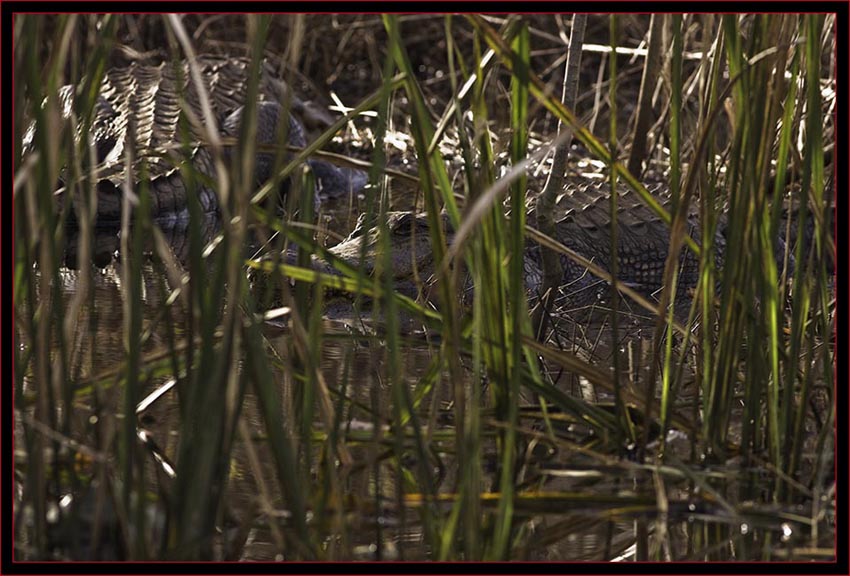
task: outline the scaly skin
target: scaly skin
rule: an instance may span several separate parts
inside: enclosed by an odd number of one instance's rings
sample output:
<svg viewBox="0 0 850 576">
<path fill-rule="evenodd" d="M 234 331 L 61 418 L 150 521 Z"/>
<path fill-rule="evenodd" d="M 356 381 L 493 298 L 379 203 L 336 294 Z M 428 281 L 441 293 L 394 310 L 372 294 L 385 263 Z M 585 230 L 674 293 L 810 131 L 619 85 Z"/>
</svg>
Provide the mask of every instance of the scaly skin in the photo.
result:
<svg viewBox="0 0 850 576">
<path fill-rule="evenodd" d="M 651 297 L 660 289 L 669 240 L 669 226 L 642 204 L 635 193 L 623 187 L 620 191 L 618 216 L 619 232 L 619 280 L 642 294 Z M 569 180 L 557 203 L 556 228 L 558 241 L 610 271 L 609 202 L 610 189 L 607 183 L 593 180 Z M 393 212 L 388 214 L 388 226 L 391 236 L 393 274 L 396 281 L 405 286 L 416 277 L 425 283 L 433 276 L 434 268 L 426 215 L 407 212 Z M 368 274 L 373 274 L 378 255 L 378 228 L 366 230 L 362 216 L 357 227 L 347 239 L 329 250 L 333 255 L 356 267 L 361 263 L 362 245 L 366 243 L 365 257 L 362 261 Z M 571 306 L 586 305 L 596 300 L 605 284 L 566 256 L 562 256 L 564 275 L 562 285 L 569 294 Z M 526 289 L 535 295 L 541 280 L 539 245 L 527 245 L 524 257 Z M 698 279 L 699 260 L 690 252 L 682 251 L 679 287 L 682 291 L 695 286 Z M 651 189 L 669 210 L 669 198 L 665 198 L 659 185 Z M 699 238 L 695 215 L 689 221 L 689 233 Z M 313 265 L 318 269 L 333 273 L 332 268 L 316 258 Z M 450 243 L 453 235 L 446 216 L 442 220 Z"/>
<path fill-rule="evenodd" d="M 663 285 L 663 274 L 669 246 L 669 226 L 645 205 L 637 194 L 622 184 L 618 189 L 618 280 L 649 299 L 656 300 Z M 564 192 L 557 200 L 556 229 L 557 240 L 607 271 L 611 272 L 610 227 L 610 187 L 606 181 L 576 178 L 567 181 Z M 426 215 L 408 212 L 388 213 L 393 276 L 403 292 L 413 296 L 433 277 L 435 267 L 432 256 Z M 564 275 L 560 285 L 559 310 L 568 310 L 592 305 L 608 297 L 609 285 L 563 254 Z M 363 217 L 347 239 L 330 250 L 333 255 L 356 267 L 361 263 L 362 245 L 366 243 L 365 256 L 362 261 L 368 274 L 373 274 L 378 255 L 378 228 L 366 229 Z M 676 301 L 686 306 L 689 301 L 688 295 L 699 282 L 699 259 L 686 247 L 680 253 Z M 531 296 L 536 296 L 542 280 L 540 250 L 537 244 L 529 243 L 523 255 L 526 287 Z M 721 216 L 714 242 L 717 266 L 722 267 L 726 249 L 725 216 Z M 663 183 L 648 185 L 649 190 L 668 212 L 672 208 L 669 193 Z M 687 217 L 687 233 L 698 242 L 701 238 L 697 210 L 690 210 Z M 786 245 L 781 234 L 776 243 L 776 261 L 781 267 Z M 312 265 L 322 271 L 336 273 L 329 266 L 316 257 Z M 445 215 L 443 224 L 451 244 L 453 233 Z M 532 207 L 528 220 L 535 221 Z M 794 262 L 792 257 L 789 263 L 793 270 Z"/>
<path fill-rule="evenodd" d="M 201 176 L 195 186 L 202 211 L 210 214 L 219 208 L 215 187 L 205 179 L 217 180 L 212 154 L 207 147 L 199 144 L 208 140 L 199 92 L 186 61 L 175 67 L 170 61 L 155 66 L 136 63 L 107 71 L 100 88 L 91 132 L 98 158 L 97 175 L 98 204 L 96 226 L 111 227 L 120 224 L 127 153 L 132 152 L 134 178 L 133 189 L 138 192 L 143 164 L 151 193 L 151 216 L 161 223 L 186 220 L 188 187 L 179 168 L 183 158 L 180 119 L 184 110 L 197 120 L 189 123 L 190 157 L 192 165 Z M 270 63 L 265 61 L 261 64 L 258 85 L 258 144 L 277 144 L 277 127 L 283 104 L 289 99 L 287 145 L 303 148 L 306 143 L 305 126 L 326 126 L 331 123 L 320 110 L 290 94 L 286 85 L 275 73 Z M 215 124 L 212 128 L 218 135 L 238 138 L 247 89 L 250 61 L 245 58 L 202 56 L 197 60 Z M 324 161 L 310 160 L 325 196 L 336 196 L 359 190 L 365 183 L 365 175 L 355 171 L 338 168 Z M 274 153 L 257 153 L 254 179 L 257 186 L 270 178 Z M 64 118 L 71 116 L 75 86 L 64 86 L 58 93 Z M 24 138 L 25 155 L 32 147 L 33 129 L 32 125 Z M 225 149 L 225 160 L 230 156 L 230 149 Z"/>
<path fill-rule="evenodd" d="M 654 212 L 645 205 L 637 194 L 625 185 L 617 185 L 619 194 L 617 215 L 618 235 L 618 280 L 647 297 L 657 296 L 663 283 L 664 270 L 669 244 L 669 226 Z M 605 180 L 571 179 L 566 182 L 564 193 L 557 200 L 556 226 L 557 240 L 574 251 L 593 261 L 607 272 L 611 270 L 610 215 L 610 184 Z M 569 295 L 570 305 L 577 306 L 590 304 L 607 295 L 607 284 L 588 273 L 583 267 L 564 255 L 561 262 L 564 269 L 563 291 Z M 680 255 L 678 288 L 681 295 L 697 285 L 699 275 L 699 259 L 686 248 Z M 663 184 L 655 183 L 647 188 L 668 212 L 672 209 L 669 193 Z M 699 240 L 698 215 L 692 211 L 688 216 L 687 233 Z M 724 243 L 722 235 L 717 234 L 718 252 L 722 254 Z M 539 263 L 539 247 L 531 247 L 532 257 Z"/>
</svg>

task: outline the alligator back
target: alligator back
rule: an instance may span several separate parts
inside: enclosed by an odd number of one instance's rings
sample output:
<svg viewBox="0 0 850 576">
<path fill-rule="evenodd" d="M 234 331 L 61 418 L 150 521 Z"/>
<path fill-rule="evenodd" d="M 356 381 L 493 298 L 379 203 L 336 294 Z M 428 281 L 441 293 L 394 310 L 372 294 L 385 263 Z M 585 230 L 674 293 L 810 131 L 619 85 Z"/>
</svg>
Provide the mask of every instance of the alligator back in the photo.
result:
<svg viewBox="0 0 850 576">
<path fill-rule="evenodd" d="M 618 280 L 649 297 L 655 296 L 663 285 L 665 261 L 668 253 L 670 227 L 642 201 L 638 195 L 625 185 L 619 184 L 618 189 L 617 232 Z M 610 203 L 611 189 L 608 181 L 588 178 L 569 178 L 556 203 L 555 215 L 557 240 L 572 250 L 593 261 L 607 271 L 611 271 Z M 561 288 L 571 305 L 582 306 L 593 304 L 608 295 L 605 284 L 566 256 L 562 256 L 564 279 Z M 699 260 L 685 248 L 680 257 L 679 286 L 683 291 L 696 285 L 699 275 Z M 669 190 L 663 183 L 651 183 L 646 187 L 669 213 L 672 206 Z M 692 209 L 688 215 L 686 233 L 699 240 L 698 214 Z M 531 252 L 535 260 L 539 261 L 539 247 L 532 247 Z M 529 222 L 536 226 L 536 216 L 533 209 L 529 216 Z"/>
<path fill-rule="evenodd" d="M 196 120 L 188 122 L 190 146 L 189 159 L 200 174 L 212 178 L 215 174 L 212 156 L 204 143 L 208 140 L 207 129 L 226 136 L 237 137 L 249 81 L 250 59 L 244 58 L 201 56 L 196 60 L 204 92 L 208 94 L 214 126 L 208 126 L 202 109 L 200 91 L 186 61 L 150 65 L 136 63 L 107 71 L 100 87 L 92 129 L 97 156 L 98 226 L 110 226 L 120 222 L 123 183 L 126 177 L 126 158 L 132 147 L 134 185 L 140 184 L 140 174 L 146 174 L 151 190 L 151 214 L 155 219 L 178 220 L 185 216 L 188 190 L 178 170 L 185 159 L 180 119 L 183 113 Z M 277 122 L 281 110 L 289 105 L 287 142 L 290 146 L 303 147 L 306 142 L 304 123 L 314 127 L 329 125 L 330 119 L 317 108 L 296 98 L 268 61 L 262 61 L 258 81 L 259 142 L 264 145 L 275 142 Z M 218 205 L 215 191 L 201 183 L 197 190 L 202 209 L 207 212 L 215 211 Z M 75 87 L 70 85 L 59 90 L 60 105 L 64 118 L 71 117 Z M 318 171 L 345 184 L 348 174 L 321 163 Z M 31 148 L 34 129 L 31 125 L 24 138 L 24 150 Z M 258 174 L 256 180 L 264 180 L 269 174 Z"/>
</svg>

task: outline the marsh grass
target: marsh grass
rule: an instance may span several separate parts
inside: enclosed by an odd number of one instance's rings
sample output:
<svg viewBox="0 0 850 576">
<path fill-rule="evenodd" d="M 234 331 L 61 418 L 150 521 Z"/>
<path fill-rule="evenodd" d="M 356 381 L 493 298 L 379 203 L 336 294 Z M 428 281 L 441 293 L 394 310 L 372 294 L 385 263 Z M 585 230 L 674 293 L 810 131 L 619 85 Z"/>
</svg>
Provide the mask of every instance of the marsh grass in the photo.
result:
<svg viewBox="0 0 850 576">
<path fill-rule="evenodd" d="M 122 356 L 110 370 L 94 373 L 96 330 L 95 267 L 82 265 L 71 297 L 61 291 L 69 203 L 53 197 L 61 175 L 76 210 L 80 261 L 88 263 L 93 252 L 96 186 L 92 123 L 101 79 L 121 24 L 116 16 L 16 17 L 16 43 L 15 318 L 16 477 L 23 492 L 16 504 L 16 556 L 22 560 L 102 554 L 106 532 L 115 531 L 119 557 L 135 559 L 242 559 L 251 530 L 267 527 L 279 559 L 354 559 L 359 525 L 371 531 L 370 557 L 508 560 L 546 554 L 579 528 L 568 526 L 572 514 L 593 516 L 608 532 L 598 557 L 611 558 L 628 548 L 615 534 L 626 521 L 648 540 L 637 559 L 817 559 L 828 553 L 829 483 L 834 423 L 831 272 L 835 252 L 824 153 L 832 125 L 822 117 L 823 57 L 832 53 L 833 18 L 816 15 L 663 16 L 673 38 L 660 76 L 671 103 L 662 121 L 668 150 L 644 159 L 646 165 L 664 163 L 673 201 L 669 214 L 624 165 L 617 101 L 618 58 L 610 57 L 608 119 L 608 147 L 602 144 L 535 71 L 532 43 L 539 31 L 523 17 L 444 16 L 442 23 L 450 84 L 445 112 L 436 114 L 404 40 L 402 16 L 381 16 L 381 86 L 300 151 L 287 150 L 285 129 L 278 133 L 272 182 L 254 183 L 259 57 L 274 38 L 271 16 L 231 17 L 244 27 L 244 49 L 252 56 L 243 125 L 236 143 L 210 131 L 222 225 L 213 239 L 205 238 L 200 203 L 189 194 L 188 257 L 179 265 L 146 210 L 152 191 L 143 166 L 124 192 L 138 196 L 138 208 L 122 222 L 120 258 Z M 614 311 L 633 306 L 647 309 L 655 324 L 643 372 L 614 345 L 614 371 L 588 354 L 560 348 L 564 334 L 533 336 L 522 255 L 533 242 L 579 261 L 604 278 L 610 274 L 532 229 L 525 217 L 528 171 L 517 168 L 501 178 L 493 125 L 507 117 L 509 166 L 519 167 L 530 158 L 530 118 L 542 108 L 566 124 L 610 178 L 632 188 L 671 228 L 665 287 L 653 303 L 615 280 Z M 334 258 L 314 237 L 314 175 L 300 167 L 362 111 L 377 109 L 374 140 L 382 142 L 398 106 L 409 119 L 434 265 L 430 302 L 398 292 L 386 216 L 391 207 L 387 151 L 376 145 L 364 166 L 371 182 L 364 194 L 365 219 L 381 229 L 375 274 Z M 341 380 L 329 380 L 322 356 L 332 339 L 322 314 L 330 290 L 349 294 L 359 315 L 374 317 L 381 379 L 359 400 L 354 393 L 368 380 L 346 361 Z M 139 435 L 138 405 L 166 387 L 162 381 L 174 383 L 177 412 L 171 474 Z M 678 257 L 684 250 L 700 256 L 702 274 L 685 319 L 675 314 Z M 236 449 L 247 446 L 257 493 L 251 510 L 236 510 L 230 497 Z M 401 327 L 404 314 L 429 328 L 428 368 L 420 378 L 404 373 L 411 342 Z M 93 521 L 82 506 L 70 506 L 68 521 L 77 541 L 58 545 L 48 518 L 65 493 L 95 508 Z M 198 51 L 181 18 L 166 16 L 161 23 L 172 62 Z M 283 51 L 292 72 L 312 39 L 304 16 L 292 17 Z M 210 181 L 193 167 L 189 118 L 182 116 L 182 174 L 192 190 Z M 616 401 L 616 408 L 566 392 L 558 374 L 566 372 Z M 777 257 L 783 225 L 803 239 L 811 223 L 813 241 Z M 448 131 L 455 135 L 462 168 L 450 170 L 438 143 Z M 597 481 L 557 485 L 558 466 L 583 468 Z M 823 423 L 814 427 L 810 405 L 816 386 L 829 391 Z M 67 118 L 50 95 L 69 82 L 78 86 Z M 810 513 L 793 519 L 797 540 L 785 545 L 779 529 L 800 502 Z M 269 334 L 268 309 L 286 319 L 284 351 Z M 689 454 L 682 455 L 666 444 L 670 429 L 688 434 Z M 286 178 L 291 183 L 285 216 L 270 201 Z M 147 282 L 145 239 L 154 238 L 155 284 Z M 685 223 L 690 206 L 699 206 L 700 232 L 691 237 Z M 682 538 L 671 533 L 692 514 L 694 501 L 700 520 Z M 320 256 L 340 272 L 336 276 L 310 269 L 311 256 Z M 349 497 L 365 470 L 369 503 Z M 511 113 L 498 111 L 493 86 L 505 90 Z M 94 416 L 81 428 L 73 410 L 83 402 Z M 685 48 L 705 51 L 698 66 L 685 66 Z M 147 311 L 152 286 L 160 297 L 152 325 Z M 249 280 L 249 269 L 272 289 L 260 293 Z M 264 240 L 250 259 L 244 247 L 254 235 Z M 30 121 L 35 128 L 29 150 L 19 150 Z M 725 230 L 722 266 L 718 266 L 718 228 Z M 268 455 L 273 475 L 262 476 L 262 455 Z M 701 45 L 686 33 L 700 24 Z M 755 528 L 746 535 L 736 531 L 743 521 Z M 625 39 L 610 37 L 611 51 Z M 691 405 L 678 401 L 687 388 Z M 247 411 L 261 416 L 249 426 Z"/>
</svg>

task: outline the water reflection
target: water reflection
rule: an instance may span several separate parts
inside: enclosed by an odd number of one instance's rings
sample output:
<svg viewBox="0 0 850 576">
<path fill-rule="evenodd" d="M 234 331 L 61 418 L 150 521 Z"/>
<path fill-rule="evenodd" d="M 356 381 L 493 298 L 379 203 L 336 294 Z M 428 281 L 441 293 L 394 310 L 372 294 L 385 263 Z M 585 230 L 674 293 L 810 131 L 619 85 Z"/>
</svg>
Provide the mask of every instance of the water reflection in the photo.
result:
<svg viewBox="0 0 850 576">
<path fill-rule="evenodd" d="M 147 493 L 154 495 L 148 511 L 149 542 L 158 547 L 182 428 L 178 390 L 168 352 L 183 336 L 188 314 L 173 292 L 179 284 L 154 259 L 142 254 L 142 323 L 144 331 L 142 393 L 149 400 L 136 415 L 124 414 L 120 377 L 128 357 L 124 341 L 126 285 L 118 231 L 97 231 L 93 266 L 80 263 L 79 238 L 70 234 L 59 289 L 60 316 L 77 314 L 67 345 L 70 377 L 79 384 L 74 398 L 71 434 L 75 441 L 112 460 L 116 432 L 126 417 L 135 418 L 148 457 L 144 478 Z M 380 319 L 361 318 L 350 305 L 337 303 L 333 318 L 323 320 L 319 366 L 341 426 L 334 432 L 343 436 L 352 460 L 350 466 L 337 468 L 344 498 L 328 509 L 308 511 L 308 525 L 342 535 L 324 543 L 328 559 L 430 559 L 417 505 L 399 500 L 400 471 L 392 458 L 393 390 L 385 341 L 380 336 Z M 515 482 L 524 493 L 552 496 L 552 502 L 542 510 L 538 501 L 518 501 L 515 513 L 536 536 L 515 552 L 518 560 L 574 560 L 635 559 L 637 541 L 659 526 L 654 523 L 659 514 L 652 474 L 622 453 L 605 452 L 592 427 L 569 414 L 550 414 L 555 429 L 547 430 L 537 412 L 537 398 L 528 394 L 521 415 L 520 466 Z M 221 559 L 284 560 L 285 540 L 292 531 L 291 512 L 278 504 L 285 502 L 268 439 L 268 426 L 255 392 L 249 386 L 242 402 L 240 422 L 231 453 L 216 556 Z M 400 371 L 411 392 L 419 399 L 424 434 L 431 452 L 426 463 L 436 480 L 435 492 L 446 498 L 437 508 L 447 516 L 451 512 L 459 467 L 454 455 L 453 383 L 431 373 L 442 343 L 412 326 L 403 340 Z M 642 319 L 622 322 L 617 339 L 612 335 L 605 310 L 600 308 L 597 321 L 557 325 L 564 348 L 575 349 L 606 368 L 616 348 L 632 373 L 644 374 L 649 369 L 651 324 Z M 679 480 L 667 479 L 665 522 L 673 557 L 691 557 L 694 535 L 724 514 L 723 506 L 692 500 L 693 486 L 684 474 Z M 294 355 L 291 327 L 270 324 L 263 328 L 269 352 L 276 358 L 273 375 L 284 417 L 279 426 L 298 445 L 303 439 L 293 423 L 303 385 Z M 78 518 L 101 525 L 101 533 L 116 533 L 115 513 L 93 517 L 89 510 L 110 505 L 94 487 L 77 492 L 68 486 L 56 487 L 56 500 L 84 507 Z M 328 480 L 320 468 L 326 453 L 327 424 L 317 412 L 314 437 L 310 443 L 314 468 L 302 481 L 313 499 Z M 552 370 L 551 378 L 561 390 L 603 406 L 614 398 L 568 373 Z M 175 261 L 185 265 L 191 252 L 185 226 L 160 229 Z M 487 438 L 480 456 L 484 490 L 495 489 L 499 463 L 494 438 Z M 59 557 L 84 558 L 90 538 L 69 545 L 61 514 L 52 535 Z M 694 446 L 687 434 L 667 436 L 667 453 L 685 461 Z M 768 529 L 791 541 L 804 531 L 763 521 L 745 523 L 750 533 Z M 126 554 L 114 539 L 105 539 L 95 557 L 110 558 Z M 697 391 L 686 385 L 679 391 L 677 411 L 690 407 Z M 710 473 L 746 480 L 734 461 Z M 209 242 L 221 229 L 214 218 L 203 227 L 203 241 Z M 81 475 L 98 476 L 96 463 L 80 462 Z M 402 460 L 407 473 L 419 464 L 410 450 Z M 26 378 L 24 392 L 31 397 L 43 393 Z M 430 377 L 436 382 L 429 392 L 416 396 Z M 469 373 L 463 389 L 480 386 Z M 144 252 L 156 253 L 155 244 L 148 242 Z M 599 502 L 588 501 L 589 493 L 598 494 Z M 107 480 L 100 475 L 91 486 Z M 55 342 L 55 356 L 63 352 Z"/>
</svg>

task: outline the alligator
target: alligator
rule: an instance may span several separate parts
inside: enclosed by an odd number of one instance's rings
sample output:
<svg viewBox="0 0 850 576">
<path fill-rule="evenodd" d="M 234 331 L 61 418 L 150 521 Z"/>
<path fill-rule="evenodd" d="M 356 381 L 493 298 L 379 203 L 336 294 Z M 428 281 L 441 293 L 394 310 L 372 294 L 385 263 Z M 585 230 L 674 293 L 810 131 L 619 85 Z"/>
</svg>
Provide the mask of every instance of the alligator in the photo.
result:
<svg viewBox="0 0 850 576">
<path fill-rule="evenodd" d="M 189 62 L 169 63 L 154 65 L 136 63 L 108 70 L 104 75 L 95 104 L 91 133 L 97 157 L 97 227 L 113 227 L 120 224 L 125 173 L 125 157 L 129 151 L 133 158 L 134 190 L 138 189 L 141 173 L 147 174 L 151 193 L 151 217 L 162 224 L 187 219 L 188 185 L 180 169 L 181 115 L 185 111 L 198 122 L 190 122 L 191 162 L 198 174 L 197 197 L 203 213 L 215 213 L 219 207 L 216 188 L 208 181 L 217 179 L 212 153 L 208 147 L 200 144 L 208 140 L 199 90 L 192 78 Z M 271 145 L 277 142 L 278 121 L 284 109 L 288 109 L 287 145 L 302 148 L 307 144 L 307 130 L 329 126 L 331 122 L 326 112 L 311 103 L 300 100 L 276 74 L 270 62 L 264 59 L 259 69 L 257 111 L 258 121 L 257 144 Z M 196 62 L 216 125 L 211 128 L 222 137 L 239 137 L 247 91 L 250 59 L 235 57 L 199 56 Z M 309 159 L 309 164 L 318 178 L 319 198 L 334 197 L 359 191 L 366 183 L 366 173 L 336 166 L 320 159 Z M 254 181 L 258 185 L 270 180 L 274 159 L 273 152 L 260 152 L 255 157 Z M 65 119 L 71 117 L 76 86 L 66 85 L 58 91 L 60 110 Z M 33 147 L 36 126 L 32 122 L 25 133 L 23 147 L 25 156 Z M 75 210 L 69 210 L 69 219 L 74 222 Z M 230 147 L 224 150 L 225 159 L 230 158 Z M 281 186 L 284 194 L 288 185 L 285 181 Z M 59 186 L 66 185 L 64 173 Z M 59 193 L 60 203 L 67 196 Z"/>
<path fill-rule="evenodd" d="M 639 200 L 631 188 L 618 187 L 619 197 L 618 215 L 619 225 L 618 261 L 620 281 L 647 297 L 656 294 L 661 286 L 669 239 L 669 226 Z M 610 270 L 610 252 L 609 221 L 610 187 L 608 182 L 583 178 L 570 178 L 556 204 L 556 240 L 578 253 L 594 261 L 606 270 Z M 390 234 L 392 271 L 399 292 L 415 298 L 434 276 L 435 266 L 431 250 L 428 218 L 425 214 L 405 211 L 387 213 L 387 228 Z M 328 250 L 332 256 L 356 268 L 362 264 L 366 274 L 373 274 L 377 263 L 379 227 L 369 227 L 362 214 L 356 227 L 347 238 Z M 603 283 L 566 255 L 561 255 L 563 269 L 562 292 L 570 293 L 570 306 L 586 306 L 603 297 Z M 535 295 L 542 284 L 542 265 L 539 244 L 530 244 L 523 253 L 524 282 L 529 295 Z M 682 292 L 696 285 L 699 275 L 699 260 L 691 251 L 683 251 L 680 261 L 679 286 Z M 666 209 L 670 209 L 670 199 L 661 183 L 649 187 Z M 324 273 L 339 274 L 331 264 L 314 255 L 311 266 Z M 454 232 L 446 214 L 442 214 L 441 219 L 449 243 L 453 242 Z M 688 216 L 688 232 L 693 235 L 698 230 L 696 213 Z M 526 217 L 532 226 L 536 219 L 533 201 Z M 466 278 L 465 289 L 469 288 L 470 279 Z M 718 234 L 718 243 L 724 240 Z"/>
<path fill-rule="evenodd" d="M 657 301 L 663 284 L 664 269 L 669 247 L 669 225 L 647 206 L 632 189 L 621 183 L 618 187 L 618 281 L 651 301 Z M 590 260 L 609 273 L 611 269 L 610 236 L 610 186 L 606 180 L 570 177 L 556 203 L 556 240 L 568 248 Z M 387 228 L 390 234 L 392 272 L 399 292 L 412 297 L 421 296 L 434 276 L 435 266 L 431 250 L 428 218 L 425 214 L 406 211 L 387 213 Z M 590 308 L 604 301 L 609 293 L 608 284 L 592 274 L 582 265 L 562 253 L 563 278 L 559 286 L 558 311 L 574 311 Z M 329 250 L 332 256 L 354 267 L 362 267 L 367 275 L 374 274 L 377 263 L 379 227 L 370 227 L 362 214 L 356 227 L 346 239 Z M 677 315 L 686 314 L 691 293 L 699 281 L 699 259 L 685 247 L 680 253 L 677 288 Z M 542 284 L 541 246 L 530 242 L 523 254 L 526 291 L 535 298 Z M 714 240 L 716 265 L 721 267 L 726 250 L 726 215 L 720 218 Z M 668 189 L 663 182 L 647 184 L 650 192 L 669 213 L 672 202 Z M 686 232 L 700 243 L 699 213 L 693 208 L 687 212 Z M 776 240 L 774 256 L 781 272 L 786 252 L 784 230 Z M 331 263 L 317 256 L 312 256 L 312 267 L 324 273 L 339 274 Z M 442 223 L 450 244 L 454 235 L 447 216 L 442 214 Z M 814 227 L 810 224 L 806 229 L 807 251 L 810 246 Z M 528 221 L 535 223 L 534 200 L 531 200 Z M 794 256 L 789 253 L 788 270 L 793 272 Z M 467 276 L 464 288 L 468 289 L 471 281 Z M 286 257 L 293 261 L 291 252 Z"/>
</svg>

